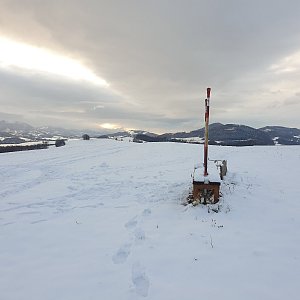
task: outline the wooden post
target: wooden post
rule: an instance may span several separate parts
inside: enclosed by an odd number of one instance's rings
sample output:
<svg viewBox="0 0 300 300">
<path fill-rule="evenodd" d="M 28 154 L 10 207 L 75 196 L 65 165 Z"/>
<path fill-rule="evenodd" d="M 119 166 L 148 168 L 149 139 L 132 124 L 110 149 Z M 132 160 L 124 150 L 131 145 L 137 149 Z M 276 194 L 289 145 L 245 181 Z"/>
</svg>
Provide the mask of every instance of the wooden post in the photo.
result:
<svg viewBox="0 0 300 300">
<path fill-rule="evenodd" d="M 207 97 L 205 100 L 205 134 L 204 153 L 204 176 L 207 176 L 208 174 L 207 168 L 208 154 L 208 138 L 209 132 L 208 134 L 209 128 L 208 129 L 209 123 L 209 107 L 211 88 L 207 88 Z"/>
</svg>

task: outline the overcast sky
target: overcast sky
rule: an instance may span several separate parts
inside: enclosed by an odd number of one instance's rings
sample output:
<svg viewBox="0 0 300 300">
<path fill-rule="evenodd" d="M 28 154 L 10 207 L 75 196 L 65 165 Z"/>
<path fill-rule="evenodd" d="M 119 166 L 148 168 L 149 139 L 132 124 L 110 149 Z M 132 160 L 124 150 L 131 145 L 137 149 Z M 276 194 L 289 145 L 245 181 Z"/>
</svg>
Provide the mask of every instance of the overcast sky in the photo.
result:
<svg viewBox="0 0 300 300">
<path fill-rule="evenodd" d="M 169 0 L 104 1 L 98 0 L 0 0 L 0 119 L 25 122 L 35 125 L 51 125 L 69 128 L 128 128 L 143 129 L 158 132 L 189 130 L 203 127 L 204 100 L 207 86 L 212 87 L 211 106 L 211 122 L 237 123 L 258 127 L 269 125 L 300 127 L 300 0 L 252 0 L 197 0 Z"/>
</svg>

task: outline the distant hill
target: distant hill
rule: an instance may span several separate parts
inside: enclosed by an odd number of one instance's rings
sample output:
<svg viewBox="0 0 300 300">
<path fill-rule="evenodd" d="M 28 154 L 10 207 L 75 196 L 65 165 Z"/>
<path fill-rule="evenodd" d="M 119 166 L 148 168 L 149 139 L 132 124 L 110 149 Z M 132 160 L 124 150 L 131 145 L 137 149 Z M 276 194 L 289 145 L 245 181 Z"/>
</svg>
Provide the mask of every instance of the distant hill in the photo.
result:
<svg viewBox="0 0 300 300">
<path fill-rule="evenodd" d="M 245 125 L 229 124 L 214 123 L 209 126 L 209 144 L 228 145 L 232 146 L 263 145 L 274 145 L 272 138 L 265 132 Z M 163 134 L 162 136 L 168 140 L 175 139 L 180 140 L 184 139 L 187 141 L 195 139 L 196 137 L 204 139 L 205 128 L 202 128 L 197 130 L 189 132 L 182 132 L 171 134 Z"/>
<path fill-rule="evenodd" d="M 123 131 L 109 134 L 101 135 L 100 134 L 99 138 L 108 137 L 133 137 L 137 135 L 146 135 L 152 137 L 158 136 L 157 134 L 146 131 L 140 130 L 129 130 L 127 131 Z"/>
<path fill-rule="evenodd" d="M 23 141 L 44 141 L 55 140 L 58 138 L 81 138 L 83 133 L 88 133 L 91 137 L 120 139 L 127 138 L 136 142 L 168 142 L 166 141 L 185 143 L 204 143 L 204 128 L 199 129 L 188 132 L 184 132 L 157 134 L 141 130 L 133 130 L 110 133 L 101 133 L 95 131 L 77 130 L 67 130 L 62 128 L 50 127 L 42 127 L 36 128 L 28 124 L 19 122 L 11 123 L 4 121 L 0 121 L 0 144 L 8 143 L 20 143 Z M 229 146 L 275 145 L 273 144 L 290 145 L 300 145 L 300 129 L 277 126 L 267 126 L 262 128 L 256 129 L 245 125 L 231 124 L 214 123 L 209 125 L 209 144 Z"/>
<path fill-rule="evenodd" d="M 16 122 L 12 123 L 8 122 L 2 120 L 2 122 L 0 119 L 0 132 L 28 132 L 34 129 L 35 128 L 26 123 Z"/>
<path fill-rule="evenodd" d="M 34 127 L 26 123 L 14 122 L 16 123 L 7 122 L 2 120 L 0 123 L 0 144 L 5 144 L 9 143 L 12 144 L 16 144 L 24 142 L 47 141 L 54 141 L 58 138 L 66 139 L 69 138 L 81 138 L 84 133 L 87 133 L 91 136 L 97 136 L 100 134 L 99 131 L 79 130 L 72 130 L 56 127 L 42 126 L 44 127 Z"/>
<path fill-rule="evenodd" d="M 294 128 L 290 128 L 278 126 L 267 126 L 259 129 L 267 134 L 272 138 L 275 143 L 275 144 L 292 145 L 300 145 L 300 129 Z"/>
<path fill-rule="evenodd" d="M 268 126 L 263 128 L 257 129 L 248 126 L 235 124 L 228 124 L 214 123 L 209 126 L 209 144 L 217 145 L 236 146 L 270 145 L 278 144 L 287 145 L 300 145 L 300 130 L 295 128 L 291 128 L 276 126 Z M 134 137 L 140 141 L 153 142 L 162 142 L 169 141 L 187 143 L 204 143 L 204 137 L 205 129 L 201 128 L 193 131 L 187 132 L 167 133 L 153 137 L 146 134 L 139 134 Z"/>
<path fill-rule="evenodd" d="M 21 138 L 15 137 L 9 137 L 4 139 L 1 142 L 1 144 L 19 144 L 24 143 L 27 141 Z"/>
</svg>

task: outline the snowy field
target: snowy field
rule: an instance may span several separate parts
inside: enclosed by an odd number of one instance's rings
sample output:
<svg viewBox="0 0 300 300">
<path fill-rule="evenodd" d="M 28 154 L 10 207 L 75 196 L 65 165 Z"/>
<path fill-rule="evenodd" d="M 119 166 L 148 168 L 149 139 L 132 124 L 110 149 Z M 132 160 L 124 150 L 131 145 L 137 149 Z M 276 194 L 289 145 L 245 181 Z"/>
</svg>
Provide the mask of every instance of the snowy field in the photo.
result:
<svg viewBox="0 0 300 300">
<path fill-rule="evenodd" d="M 0 200 L 0 300 L 72 300 L 101 299 L 105 300 L 144 299 L 180 300 L 187 299 L 271 299 L 299 299 L 300 259 L 300 146 L 246 147 L 239 148 L 211 146 L 209 155 L 210 159 L 228 159 L 229 174 L 222 184 L 221 212 L 208 212 L 207 207 L 200 206 L 194 207 L 181 205 L 191 186 L 191 175 L 194 166 L 202 161 L 203 151 L 201 145 L 166 143 L 150 143 L 140 144 L 110 140 L 92 140 L 88 141 L 69 141 L 65 147 L 34 151 L 0 154 L 1 181 Z"/>
</svg>

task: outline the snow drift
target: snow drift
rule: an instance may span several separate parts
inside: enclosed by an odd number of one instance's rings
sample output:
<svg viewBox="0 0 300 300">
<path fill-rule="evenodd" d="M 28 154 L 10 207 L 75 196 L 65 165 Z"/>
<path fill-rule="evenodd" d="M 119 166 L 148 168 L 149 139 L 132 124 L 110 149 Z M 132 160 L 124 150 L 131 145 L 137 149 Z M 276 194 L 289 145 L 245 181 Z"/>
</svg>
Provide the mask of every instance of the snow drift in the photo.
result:
<svg viewBox="0 0 300 300">
<path fill-rule="evenodd" d="M 298 146 L 270 147 L 248 147 L 240 148 L 211 146 L 209 155 L 211 159 L 227 159 L 229 172 L 221 187 L 220 213 L 215 213 L 202 206 L 193 207 L 181 205 L 191 186 L 191 174 L 195 165 L 202 161 L 202 147 L 198 145 L 167 143 L 152 143 L 140 144 L 107 140 L 92 140 L 87 141 L 71 141 L 64 147 L 45 150 L 1 154 L 0 231 L 0 299 L 11 300 L 27 299 L 34 300 L 73 299 L 203 299 L 271 299 L 298 298 L 300 238 L 298 231 L 300 223 L 299 180 L 300 154 Z"/>
</svg>

